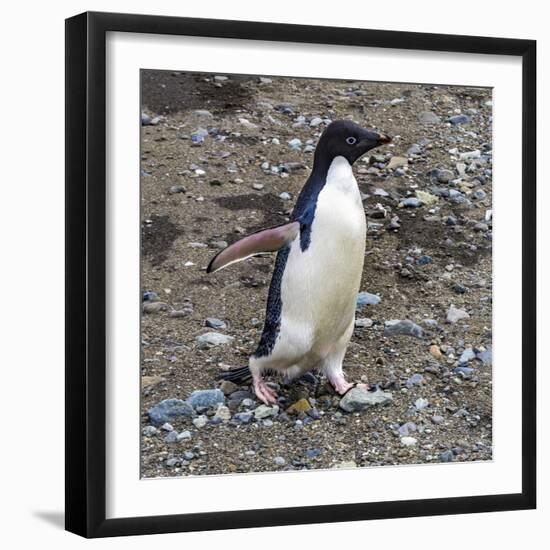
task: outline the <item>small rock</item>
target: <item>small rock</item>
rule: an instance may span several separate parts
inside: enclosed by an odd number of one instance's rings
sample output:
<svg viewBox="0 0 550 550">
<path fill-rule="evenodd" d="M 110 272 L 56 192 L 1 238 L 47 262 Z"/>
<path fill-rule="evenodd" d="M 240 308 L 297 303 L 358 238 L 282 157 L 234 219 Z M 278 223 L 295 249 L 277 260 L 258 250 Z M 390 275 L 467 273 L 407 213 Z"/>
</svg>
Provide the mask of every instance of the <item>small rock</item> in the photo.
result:
<svg viewBox="0 0 550 550">
<path fill-rule="evenodd" d="M 310 123 L 310 127 L 316 127 L 323 123 L 323 119 L 319 117 L 314 117 L 316 118 L 311 119 Z"/>
<path fill-rule="evenodd" d="M 464 310 L 456 308 L 454 305 L 451 305 L 447 312 L 447 323 L 454 324 L 460 320 L 467 319 L 471 316 Z"/>
<path fill-rule="evenodd" d="M 335 465 L 334 468 L 341 469 L 346 469 L 357 468 L 357 465 L 355 461 L 351 460 L 349 461 L 343 461 Z"/>
<path fill-rule="evenodd" d="M 407 154 L 410 155 L 419 155 L 423 152 L 418 144 L 414 144 L 407 150 Z"/>
<path fill-rule="evenodd" d="M 286 201 L 286 200 L 290 200 L 291 198 L 290 194 L 287 192 L 283 192 L 279 194 L 279 198 Z"/>
<path fill-rule="evenodd" d="M 422 202 L 419 198 L 415 197 L 409 197 L 401 201 L 398 205 L 398 207 L 405 208 L 416 208 L 421 207 L 423 203 Z"/>
<path fill-rule="evenodd" d="M 238 385 L 228 380 L 224 380 L 220 383 L 219 387 L 222 392 L 227 396 L 233 393 L 238 390 Z"/>
<path fill-rule="evenodd" d="M 223 330 L 227 328 L 227 326 L 225 322 L 219 319 L 209 317 L 211 318 L 207 318 L 205 322 L 205 326 L 216 329 L 221 330 Z"/>
<path fill-rule="evenodd" d="M 193 424 L 194 424 L 196 428 L 200 429 L 207 425 L 208 421 L 208 420 L 207 416 L 203 415 L 201 415 L 194 419 L 193 420 Z"/>
<path fill-rule="evenodd" d="M 191 393 L 186 402 L 194 409 L 201 408 L 207 408 L 215 406 L 219 404 L 223 404 L 225 400 L 223 392 L 219 389 L 209 389 L 205 390 L 197 390 Z"/>
<path fill-rule="evenodd" d="M 203 334 L 196 337 L 196 340 L 200 348 L 207 348 L 220 345 L 224 345 L 232 342 L 234 338 L 231 336 L 222 334 L 215 332 L 209 332 L 204 334 Z"/>
<path fill-rule="evenodd" d="M 151 302 L 150 301 L 142 303 L 142 309 L 144 313 L 149 314 L 154 314 L 165 311 L 169 310 L 168 304 L 161 302 Z"/>
<path fill-rule="evenodd" d="M 406 386 L 409 387 L 420 385 L 424 384 L 424 377 L 419 373 L 415 373 L 405 382 Z"/>
<path fill-rule="evenodd" d="M 422 410 L 428 407 L 429 405 L 429 401 L 423 398 L 418 398 L 414 403 L 416 409 L 418 410 Z"/>
<path fill-rule="evenodd" d="M 391 393 L 377 389 L 373 392 L 369 392 L 366 388 L 360 387 L 354 387 L 346 393 L 339 403 L 340 408 L 347 412 L 355 412 L 363 410 L 368 407 L 379 405 L 385 405 L 392 402 L 393 399 Z"/>
<path fill-rule="evenodd" d="M 380 296 L 366 292 L 359 292 L 357 299 L 357 306 L 359 307 L 367 305 L 377 305 L 381 300 Z"/>
<path fill-rule="evenodd" d="M 444 419 L 442 416 L 438 415 L 434 415 L 431 419 L 432 423 L 438 425 L 442 423 L 443 423 Z"/>
<path fill-rule="evenodd" d="M 170 187 L 169 192 L 171 194 L 186 193 L 186 188 L 182 185 L 174 185 Z"/>
<path fill-rule="evenodd" d="M 453 461 L 454 455 L 453 457 L 453 453 L 451 450 L 447 450 L 439 454 L 439 460 L 442 462 L 449 462 Z"/>
<path fill-rule="evenodd" d="M 424 111 L 424 112 L 419 113 L 417 117 L 420 123 L 425 124 L 436 124 L 440 123 L 440 119 L 438 115 L 432 112 L 428 111 Z"/>
<path fill-rule="evenodd" d="M 157 404 L 150 409 L 149 408 L 148 415 L 154 426 L 160 426 L 165 423 L 182 417 L 192 417 L 194 414 L 194 410 L 190 404 L 180 399 L 166 399 Z"/>
<path fill-rule="evenodd" d="M 357 318 L 355 321 L 355 327 L 358 328 L 368 328 L 372 327 L 373 323 L 372 319 L 368 318 Z"/>
<path fill-rule="evenodd" d="M 423 332 L 422 328 L 413 322 L 409 320 L 391 320 L 385 322 L 384 335 L 388 337 L 392 337 L 396 336 L 401 335 L 409 336 L 417 338 L 423 338 Z"/>
<path fill-rule="evenodd" d="M 313 448 L 311 449 L 307 449 L 305 452 L 306 457 L 310 459 L 318 457 L 321 453 L 322 455 L 322 449 L 317 448 Z"/>
<path fill-rule="evenodd" d="M 252 421 L 254 415 L 253 413 L 249 411 L 244 411 L 246 412 L 241 412 L 237 413 L 232 417 L 232 421 L 238 424 L 250 424 Z"/>
<path fill-rule="evenodd" d="M 254 417 L 258 420 L 265 419 L 265 418 L 277 416 L 279 409 L 278 405 L 268 406 L 262 404 L 254 410 Z"/>
<path fill-rule="evenodd" d="M 387 165 L 387 168 L 392 170 L 400 167 L 407 166 L 408 164 L 408 158 L 395 156 L 396 157 L 392 157 Z"/>
<path fill-rule="evenodd" d="M 417 439 L 413 437 L 409 436 L 403 436 L 405 437 L 401 437 L 401 441 L 402 445 L 407 446 L 413 446 L 417 444 Z"/>
<path fill-rule="evenodd" d="M 191 432 L 187 430 L 185 430 L 178 434 L 178 441 L 181 441 L 186 440 L 191 438 L 192 436 Z"/>
<path fill-rule="evenodd" d="M 460 115 L 451 116 L 448 120 L 451 124 L 456 125 L 467 123 L 469 122 L 469 118 L 468 116 L 463 114 L 458 114 Z"/>
<path fill-rule="evenodd" d="M 431 345 L 429 350 L 431 355 L 436 359 L 438 359 L 438 360 L 442 358 L 442 353 L 439 347 L 440 346 L 433 344 L 435 345 Z"/>
<path fill-rule="evenodd" d="M 290 405 L 286 410 L 287 413 L 295 413 L 306 412 L 310 410 L 311 406 L 308 400 L 304 398 L 303 398 Z"/>
<path fill-rule="evenodd" d="M 286 464 L 286 460 L 282 457 L 280 456 L 276 456 L 273 460 L 274 464 L 278 466 L 283 466 Z"/>
<path fill-rule="evenodd" d="M 486 365 L 491 365 L 492 363 L 492 348 L 489 347 L 487 350 L 479 352 L 476 354 L 476 358 Z"/>
<path fill-rule="evenodd" d="M 476 355 L 472 348 L 468 348 L 464 350 L 459 359 L 459 364 L 462 365 L 466 364 L 470 361 L 474 359 Z"/>
<path fill-rule="evenodd" d="M 158 433 L 158 429 L 154 426 L 150 425 L 146 426 L 145 426 L 142 431 L 142 435 L 147 436 L 145 437 L 150 437 Z"/>
<path fill-rule="evenodd" d="M 215 420 L 213 421 L 224 422 L 228 422 L 231 418 L 231 413 L 228 407 L 224 405 L 220 404 L 217 409 L 215 414 L 213 418 Z"/>
<path fill-rule="evenodd" d="M 168 443 L 177 443 L 178 441 L 178 432 L 176 431 L 170 431 L 165 438 L 165 442 Z"/>
<path fill-rule="evenodd" d="M 154 386 L 158 384 L 164 380 L 161 376 L 142 376 L 141 379 L 141 385 L 142 389 L 145 388 Z"/>
<path fill-rule="evenodd" d="M 417 425 L 413 422 L 406 422 L 398 428 L 399 435 L 404 437 L 405 436 L 409 436 L 409 433 L 417 430 Z"/>
<path fill-rule="evenodd" d="M 296 138 L 292 139 L 293 140 L 288 141 L 288 145 L 294 150 L 300 150 L 302 143 L 300 139 Z"/>
<path fill-rule="evenodd" d="M 165 422 L 161 427 L 161 430 L 169 432 L 174 430 L 173 426 L 169 422 Z"/>
</svg>

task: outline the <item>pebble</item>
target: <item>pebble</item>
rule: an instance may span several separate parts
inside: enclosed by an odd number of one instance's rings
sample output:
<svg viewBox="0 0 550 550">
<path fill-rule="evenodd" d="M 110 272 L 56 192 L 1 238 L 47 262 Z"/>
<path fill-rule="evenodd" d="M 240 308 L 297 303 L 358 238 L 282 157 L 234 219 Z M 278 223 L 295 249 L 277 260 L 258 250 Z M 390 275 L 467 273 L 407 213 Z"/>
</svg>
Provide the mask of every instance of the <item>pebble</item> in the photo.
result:
<svg viewBox="0 0 550 550">
<path fill-rule="evenodd" d="M 250 424 L 252 421 L 254 415 L 253 412 L 247 411 L 243 412 L 236 413 L 232 418 L 232 421 L 238 424 Z"/>
<path fill-rule="evenodd" d="M 291 195 L 287 192 L 283 192 L 279 194 L 279 198 L 286 201 L 291 199 Z"/>
<path fill-rule="evenodd" d="M 276 416 L 279 412 L 279 408 L 277 405 L 269 406 L 262 404 L 254 410 L 254 417 L 258 420 L 264 419 L 270 417 Z"/>
<path fill-rule="evenodd" d="M 419 198 L 415 197 L 410 197 L 405 199 L 398 204 L 398 207 L 412 208 L 416 208 L 421 207 L 423 203 L 422 202 Z"/>
<path fill-rule="evenodd" d="M 451 116 L 448 120 L 451 124 L 456 125 L 467 123 L 469 122 L 469 118 L 468 116 L 463 114 L 458 114 L 460 115 Z"/>
<path fill-rule="evenodd" d="M 203 334 L 196 337 L 196 340 L 200 348 L 206 348 L 220 345 L 224 345 L 232 342 L 234 338 L 231 336 L 222 334 L 215 332 L 209 332 L 204 334 Z"/>
<path fill-rule="evenodd" d="M 174 443 L 178 442 L 178 432 L 174 430 L 172 431 L 170 431 L 165 438 L 165 442 L 168 443 Z"/>
<path fill-rule="evenodd" d="M 192 436 L 191 432 L 187 430 L 185 430 L 178 434 L 178 441 L 181 441 L 186 440 L 191 438 Z"/>
<path fill-rule="evenodd" d="M 359 292 L 357 298 L 357 306 L 359 307 L 367 305 L 377 305 L 382 299 L 377 295 L 366 292 Z"/>
<path fill-rule="evenodd" d="M 486 365 L 491 365 L 492 363 L 492 348 L 489 347 L 487 350 L 479 352 L 476 354 L 476 358 Z"/>
<path fill-rule="evenodd" d="M 168 311 L 169 307 L 167 303 L 161 302 L 148 302 L 150 301 L 142 303 L 142 309 L 144 313 L 149 314 L 155 314 L 161 312 Z"/>
<path fill-rule="evenodd" d="M 238 390 L 239 386 L 229 380 L 223 380 L 219 385 L 220 390 L 227 396 L 234 393 L 234 392 Z"/>
<path fill-rule="evenodd" d="M 201 415 L 196 418 L 193 419 L 193 424 L 194 424 L 196 428 L 200 429 L 204 427 L 208 423 L 208 419 L 206 415 Z"/>
<path fill-rule="evenodd" d="M 366 408 L 378 405 L 385 405 L 391 403 L 393 400 L 391 393 L 383 391 L 377 388 L 374 392 L 369 392 L 366 388 L 360 387 L 354 387 L 346 393 L 339 403 L 340 408 L 347 412 L 355 412 L 363 410 Z"/>
<path fill-rule="evenodd" d="M 148 415 L 153 425 L 160 426 L 167 422 L 183 417 L 192 417 L 194 413 L 193 407 L 188 403 L 180 399 L 166 399 L 155 405 L 148 411 Z"/>
<path fill-rule="evenodd" d="M 398 430 L 400 436 L 408 436 L 410 432 L 418 430 L 417 429 L 417 425 L 413 422 L 406 422 L 399 427 Z"/>
<path fill-rule="evenodd" d="M 406 437 L 401 437 L 401 441 L 402 445 L 407 446 L 415 446 L 417 443 L 417 439 L 413 437 L 409 436 L 404 436 Z"/>
<path fill-rule="evenodd" d="M 440 349 L 439 346 L 434 344 L 435 345 L 431 345 L 429 349 L 430 353 L 434 358 L 439 360 L 440 359 L 442 358 L 442 354 Z"/>
<path fill-rule="evenodd" d="M 419 155 L 423 152 L 418 144 L 414 144 L 407 150 L 407 154 L 410 156 L 411 155 Z"/>
<path fill-rule="evenodd" d="M 442 423 L 443 423 L 444 419 L 442 416 L 438 415 L 434 415 L 431 419 L 432 423 L 438 425 Z"/>
<path fill-rule="evenodd" d="M 441 121 L 438 115 L 432 112 L 428 111 L 424 111 L 424 112 L 419 113 L 417 117 L 419 122 L 423 124 L 437 124 Z"/>
<path fill-rule="evenodd" d="M 147 426 L 145 426 L 142 431 L 142 434 L 147 437 L 150 437 L 154 435 L 158 432 L 158 430 L 155 426 L 149 425 Z"/>
<path fill-rule="evenodd" d="M 286 464 L 286 460 L 281 456 L 275 456 L 273 460 L 274 464 L 278 466 L 283 466 Z"/>
<path fill-rule="evenodd" d="M 391 337 L 400 335 L 409 336 L 417 338 L 423 338 L 423 332 L 422 328 L 413 322 L 409 320 L 390 320 L 385 322 L 384 336 Z"/>
<path fill-rule="evenodd" d="M 429 405 L 429 401 L 424 398 L 418 398 L 414 403 L 416 409 L 418 410 L 422 410 L 428 407 Z"/>
<path fill-rule="evenodd" d="M 254 406 L 255 405 L 255 401 L 253 399 L 249 398 L 244 398 L 241 403 L 242 406 L 246 408 L 250 408 Z"/>
<path fill-rule="evenodd" d="M 197 390 L 191 393 L 186 402 L 194 409 L 201 408 L 199 407 L 207 408 L 215 406 L 219 404 L 223 404 L 225 400 L 223 392 L 219 389 L 209 389 L 205 390 Z"/>
<path fill-rule="evenodd" d="M 170 187 L 169 192 L 171 194 L 186 193 L 186 188 L 182 185 L 175 185 Z"/>
<path fill-rule="evenodd" d="M 231 418 L 231 413 L 228 407 L 224 405 L 220 404 L 217 409 L 213 419 L 218 422 L 228 422 Z"/>
<path fill-rule="evenodd" d="M 416 193 L 417 198 L 420 199 L 423 204 L 427 206 L 431 206 L 437 203 L 439 199 L 438 198 L 438 197 L 427 192 L 419 190 L 417 190 Z"/>
<path fill-rule="evenodd" d="M 161 431 L 162 430 L 169 432 L 174 430 L 173 426 L 169 422 L 165 422 L 161 427 Z"/>
<path fill-rule="evenodd" d="M 293 140 L 288 141 L 288 145 L 294 150 L 299 150 L 301 149 L 302 143 L 300 139 L 296 138 L 292 139 Z"/>
<path fill-rule="evenodd" d="M 143 293 L 142 301 L 147 301 L 154 302 L 158 300 L 158 296 L 154 291 L 150 291 L 148 290 Z"/>
<path fill-rule="evenodd" d="M 211 318 L 207 318 L 205 322 L 205 326 L 216 329 L 221 330 L 223 330 L 227 328 L 227 326 L 225 322 L 219 319 L 210 317 Z"/>
<path fill-rule="evenodd" d="M 452 451 L 451 450 L 447 450 L 439 454 L 439 460 L 442 462 L 449 462 L 453 461 L 454 456 Z"/>
<path fill-rule="evenodd" d="M 479 159 L 481 156 L 481 152 L 478 150 L 473 150 L 475 151 L 470 151 L 461 153 L 459 156 L 460 160 L 468 160 Z"/>
<path fill-rule="evenodd" d="M 309 122 L 310 127 L 316 127 L 323 123 L 323 119 L 319 117 L 314 117 L 316 118 L 311 119 L 310 124 Z"/>
<path fill-rule="evenodd" d="M 373 320 L 369 318 L 357 318 L 355 321 L 355 327 L 358 328 L 369 328 L 373 326 Z"/>
<path fill-rule="evenodd" d="M 317 448 L 313 448 L 311 449 L 307 449 L 305 452 L 305 456 L 310 459 L 315 458 L 322 454 L 322 449 Z"/>
<path fill-rule="evenodd" d="M 470 361 L 474 359 L 476 355 L 472 348 L 468 348 L 464 350 L 459 359 L 459 364 L 461 365 L 466 364 Z"/>
<path fill-rule="evenodd" d="M 310 403 L 309 402 L 306 398 L 301 398 L 301 399 L 297 401 L 288 407 L 286 410 L 287 413 L 295 413 L 306 412 L 310 410 L 312 408 Z"/>
<path fill-rule="evenodd" d="M 471 316 L 464 310 L 456 308 L 454 305 L 451 305 L 447 312 L 447 316 L 446 319 L 449 324 L 454 324 L 460 320 L 467 319 Z"/>
<path fill-rule="evenodd" d="M 393 170 L 394 169 L 406 166 L 408 165 L 408 158 L 404 157 L 394 156 L 396 157 L 392 157 L 387 165 L 387 169 Z"/>
<path fill-rule="evenodd" d="M 424 382 L 424 377 L 419 373 L 414 373 L 405 383 L 407 387 L 410 387 L 418 385 L 422 385 Z"/>
</svg>

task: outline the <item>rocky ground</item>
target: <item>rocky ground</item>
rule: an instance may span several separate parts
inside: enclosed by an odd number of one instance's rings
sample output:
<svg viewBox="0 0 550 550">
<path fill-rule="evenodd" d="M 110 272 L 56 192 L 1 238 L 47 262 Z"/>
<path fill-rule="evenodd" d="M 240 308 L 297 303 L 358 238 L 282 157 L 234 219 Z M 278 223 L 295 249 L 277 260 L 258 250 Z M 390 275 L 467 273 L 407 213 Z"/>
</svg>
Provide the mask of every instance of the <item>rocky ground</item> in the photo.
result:
<svg viewBox="0 0 550 550">
<path fill-rule="evenodd" d="M 492 159 L 491 154 L 491 90 L 448 86 L 225 76 L 146 71 L 142 72 L 142 291 L 142 476 L 149 477 L 485 460 L 492 457 L 491 242 Z M 279 406 L 266 407 L 257 402 L 249 388 L 218 381 L 220 371 L 246 364 L 259 339 L 274 256 L 256 257 L 208 276 L 204 268 L 220 248 L 259 228 L 285 222 L 312 165 L 315 142 L 330 120 L 348 118 L 393 136 L 393 143 L 370 152 L 354 166 L 369 226 L 362 286 L 358 301 L 356 328 L 344 362 L 348 379 L 369 382 L 373 391 L 354 390 L 341 400 L 320 376 L 288 385 L 273 378 L 280 392 Z"/>
</svg>

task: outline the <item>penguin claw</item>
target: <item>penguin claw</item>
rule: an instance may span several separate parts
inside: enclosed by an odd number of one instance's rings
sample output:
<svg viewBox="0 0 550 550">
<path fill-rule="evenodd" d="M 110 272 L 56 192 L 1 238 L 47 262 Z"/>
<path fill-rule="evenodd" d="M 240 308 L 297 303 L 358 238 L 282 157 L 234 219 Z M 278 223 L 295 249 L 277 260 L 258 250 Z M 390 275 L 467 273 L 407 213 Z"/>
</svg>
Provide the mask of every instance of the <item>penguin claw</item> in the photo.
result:
<svg viewBox="0 0 550 550">
<path fill-rule="evenodd" d="M 261 379 L 255 379 L 253 385 L 255 394 L 264 404 L 269 405 L 277 404 L 278 400 L 277 393 L 271 388 Z"/>
</svg>

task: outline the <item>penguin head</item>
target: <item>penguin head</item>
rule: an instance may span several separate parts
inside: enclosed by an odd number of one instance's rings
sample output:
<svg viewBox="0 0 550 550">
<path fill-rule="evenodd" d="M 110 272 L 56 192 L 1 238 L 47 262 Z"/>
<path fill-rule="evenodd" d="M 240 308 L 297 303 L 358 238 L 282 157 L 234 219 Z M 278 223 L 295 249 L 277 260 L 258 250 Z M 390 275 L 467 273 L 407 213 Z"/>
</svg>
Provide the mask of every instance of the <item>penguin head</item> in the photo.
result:
<svg viewBox="0 0 550 550">
<path fill-rule="evenodd" d="M 351 165 L 364 154 L 370 150 L 380 145 L 388 143 L 392 140 L 389 136 L 362 127 L 352 121 L 344 120 L 338 120 L 331 123 L 325 130 L 319 140 L 315 153 L 315 161 L 318 162 L 324 161 L 330 163 L 336 156 L 341 156 L 347 159 Z"/>
</svg>

